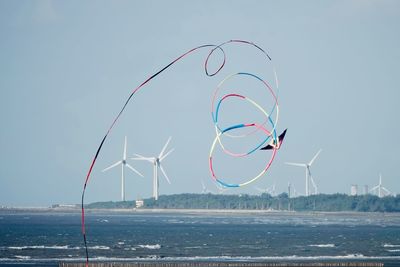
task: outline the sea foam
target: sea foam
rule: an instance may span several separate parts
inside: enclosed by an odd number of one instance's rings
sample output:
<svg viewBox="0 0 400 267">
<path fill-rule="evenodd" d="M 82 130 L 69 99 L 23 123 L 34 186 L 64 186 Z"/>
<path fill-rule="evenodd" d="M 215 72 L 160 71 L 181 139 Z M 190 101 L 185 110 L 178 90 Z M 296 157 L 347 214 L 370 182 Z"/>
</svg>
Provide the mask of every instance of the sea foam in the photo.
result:
<svg viewBox="0 0 400 267">
<path fill-rule="evenodd" d="M 312 244 L 308 246 L 312 247 L 327 248 L 331 248 L 335 247 L 335 244 Z"/>
</svg>

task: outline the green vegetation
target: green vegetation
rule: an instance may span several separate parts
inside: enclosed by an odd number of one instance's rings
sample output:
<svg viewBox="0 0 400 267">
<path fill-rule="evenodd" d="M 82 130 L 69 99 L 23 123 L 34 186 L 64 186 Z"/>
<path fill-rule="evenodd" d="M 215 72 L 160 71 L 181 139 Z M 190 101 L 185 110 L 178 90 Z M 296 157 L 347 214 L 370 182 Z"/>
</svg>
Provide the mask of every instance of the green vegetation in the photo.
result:
<svg viewBox="0 0 400 267">
<path fill-rule="evenodd" d="M 372 212 L 400 212 L 400 196 L 390 196 L 382 198 L 372 195 L 351 196 L 343 194 L 322 194 L 305 197 L 288 198 L 286 192 L 274 197 L 268 194 L 256 195 L 226 195 L 204 194 L 186 194 L 164 195 L 160 196 L 157 202 L 153 198 L 145 199 L 143 208 L 180 209 L 232 209 L 239 210 L 243 209 L 252 210 L 280 210 L 303 211 L 349 211 Z M 127 201 L 125 202 L 100 202 L 88 204 L 87 208 L 135 208 L 135 201 Z"/>
</svg>

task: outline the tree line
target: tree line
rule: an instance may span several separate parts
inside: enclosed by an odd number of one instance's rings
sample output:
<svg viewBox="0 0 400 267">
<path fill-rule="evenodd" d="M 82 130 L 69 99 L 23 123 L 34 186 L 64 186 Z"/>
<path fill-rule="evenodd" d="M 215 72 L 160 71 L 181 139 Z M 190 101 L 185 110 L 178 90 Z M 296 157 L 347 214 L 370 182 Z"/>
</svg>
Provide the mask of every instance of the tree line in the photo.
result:
<svg viewBox="0 0 400 267">
<path fill-rule="evenodd" d="M 149 209 L 155 208 L 164 209 L 222 209 L 245 210 L 276 210 L 299 211 L 348 211 L 371 212 L 400 212 L 400 196 L 389 196 L 381 198 L 374 195 L 369 195 L 351 196 L 344 194 L 321 194 L 309 196 L 302 196 L 293 198 L 289 198 L 287 192 L 274 197 L 265 193 L 261 195 L 249 195 L 245 194 L 239 195 L 207 194 L 194 194 L 184 193 L 186 194 L 163 195 L 156 201 L 152 198 L 144 199 L 144 206 L 140 208 Z M 135 208 L 136 201 L 114 202 L 109 202 L 98 202 L 87 205 L 87 208 L 129 208 Z"/>
</svg>

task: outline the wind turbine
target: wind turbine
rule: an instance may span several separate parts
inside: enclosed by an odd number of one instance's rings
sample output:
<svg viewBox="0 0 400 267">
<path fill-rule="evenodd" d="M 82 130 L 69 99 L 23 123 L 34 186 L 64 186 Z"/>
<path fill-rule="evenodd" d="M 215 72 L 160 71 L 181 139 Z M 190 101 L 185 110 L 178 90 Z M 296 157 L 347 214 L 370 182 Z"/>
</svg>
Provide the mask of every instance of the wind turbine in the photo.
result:
<svg viewBox="0 0 400 267">
<path fill-rule="evenodd" d="M 271 196 L 275 196 L 276 194 L 276 190 L 275 192 L 276 187 L 276 183 L 274 182 L 271 186 L 264 189 L 257 187 L 254 188 L 261 193 L 265 193 L 271 195 Z"/>
<path fill-rule="evenodd" d="M 305 185 L 306 191 L 306 196 L 309 196 L 310 194 L 310 181 L 314 189 L 314 193 L 317 194 L 318 194 L 318 189 L 313 178 L 311 174 L 311 169 L 310 171 L 311 166 L 316 159 L 319 155 L 322 150 L 321 148 L 311 160 L 309 163 L 298 163 L 286 162 L 286 164 L 294 166 L 302 167 L 306 168 L 305 169 L 306 176 L 305 174 L 306 182 L 306 187 Z"/>
<path fill-rule="evenodd" d="M 164 154 L 165 151 L 171 139 L 171 137 L 169 137 L 166 143 L 157 157 L 145 157 L 143 156 L 138 154 L 134 154 L 136 157 L 130 159 L 137 160 L 142 160 L 147 161 L 153 164 L 153 169 L 154 173 L 153 178 L 153 197 L 157 200 L 158 200 L 159 192 L 159 183 L 158 170 L 160 170 L 165 178 L 170 185 L 171 183 L 161 163 L 174 149 L 172 149 L 168 152 Z"/>
<path fill-rule="evenodd" d="M 383 197 L 387 195 L 389 195 L 392 193 L 389 190 L 382 186 L 382 176 L 383 175 L 379 174 L 379 184 L 371 189 L 370 192 L 377 191 L 378 196 L 379 198 Z"/>
<path fill-rule="evenodd" d="M 201 193 L 204 194 L 213 193 L 209 190 L 208 190 L 204 182 L 204 180 L 201 180 L 202 188 L 202 189 Z"/>
<path fill-rule="evenodd" d="M 122 160 L 121 160 L 106 168 L 101 171 L 103 172 L 107 171 L 119 165 L 122 165 L 121 186 L 121 200 L 124 201 L 125 201 L 125 182 L 124 171 L 125 167 L 127 167 L 139 175 L 139 176 L 144 177 L 143 175 L 126 162 L 127 146 L 127 138 L 125 135 L 125 140 L 124 147 L 123 156 Z"/>
</svg>

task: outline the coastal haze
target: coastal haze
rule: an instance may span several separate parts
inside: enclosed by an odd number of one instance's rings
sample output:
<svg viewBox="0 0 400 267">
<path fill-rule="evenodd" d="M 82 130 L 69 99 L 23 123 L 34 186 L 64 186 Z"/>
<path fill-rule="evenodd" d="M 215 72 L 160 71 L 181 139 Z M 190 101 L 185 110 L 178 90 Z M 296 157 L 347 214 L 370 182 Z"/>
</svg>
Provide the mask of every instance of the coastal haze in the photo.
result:
<svg viewBox="0 0 400 267">
<path fill-rule="evenodd" d="M 208 43 L 217 44 L 235 38 L 252 41 L 264 48 L 271 56 L 279 79 L 279 99 L 281 110 L 278 132 L 288 128 L 286 139 L 271 169 L 254 186 L 265 188 L 275 183 L 277 192 L 287 191 L 288 181 L 294 186 L 299 194 L 305 194 L 304 170 L 286 165 L 285 161 L 306 162 L 322 147 L 322 152 L 313 166 L 313 175 L 321 193 L 350 193 L 351 184 L 371 187 L 379 183 L 379 173 L 383 173 L 383 185 L 394 193 L 398 192 L 399 143 L 395 140 L 400 134 L 398 120 L 400 96 L 397 83 L 400 39 L 397 26 L 400 22 L 399 1 L 327 1 L 277 2 L 210 1 L 195 3 L 146 1 L 142 3 L 128 1 L 106 2 L 96 6 L 89 2 L 29 1 L 0 1 L 0 30 L 3 40 L 0 44 L 1 93 L 0 106 L 1 131 L 0 206 L 48 206 L 55 203 L 78 203 L 87 171 L 101 139 L 132 89 L 180 54 L 195 46 Z M 208 171 L 208 154 L 214 135 L 210 109 L 213 90 L 226 75 L 240 71 L 254 72 L 274 84 L 271 66 L 261 60 L 259 55 L 247 47 L 231 46 L 226 48 L 227 66 L 218 76 L 209 79 L 203 72 L 203 64 L 209 50 L 204 49 L 183 60 L 164 73 L 136 95 L 105 144 L 88 185 L 87 202 L 120 200 L 120 170 L 100 171 L 121 158 L 124 136 L 128 136 L 128 156 L 138 153 L 150 156 L 157 154 L 168 137 L 172 136 L 171 147 L 176 148 L 164 165 L 173 184 L 169 185 L 160 177 L 160 194 L 202 192 L 202 179 L 210 190 L 216 190 Z M 126 199 L 146 198 L 152 196 L 152 167 L 144 162 L 129 162 L 146 177 L 144 179 L 126 170 Z M 242 165 L 224 159 L 218 162 L 218 172 L 223 176 L 233 173 L 244 180 L 258 172 L 268 156 L 260 156 Z M 257 119 L 259 114 L 247 106 L 242 106 L 243 118 L 250 121 Z M 233 194 L 258 194 L 253 186 L 228 191 Z M 260 95 L 256 100 L 262 104 L 270 105 L 270 96 Z M 227 109 L 224 115 L 239 118 L 232 109 Z M 219 58 L 217 54 L 211 63 L 217 66 Z M 245 81 L 239 90 L 247 90 Z"/>
</svg>

